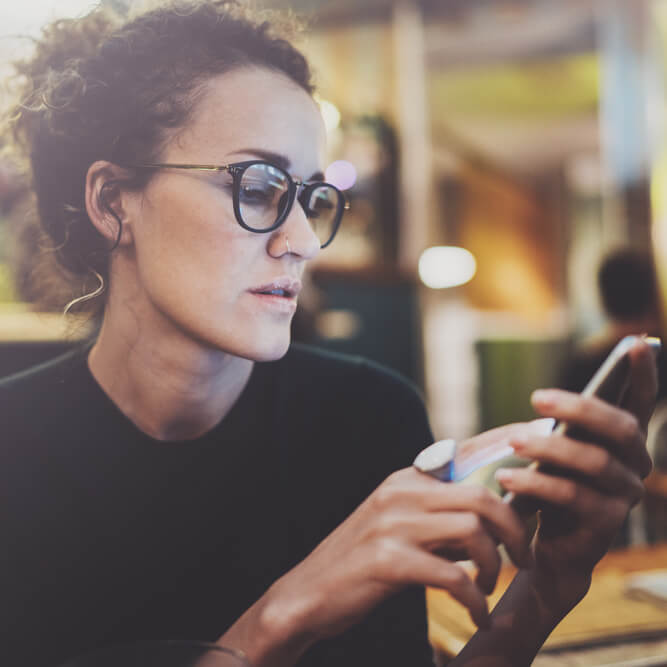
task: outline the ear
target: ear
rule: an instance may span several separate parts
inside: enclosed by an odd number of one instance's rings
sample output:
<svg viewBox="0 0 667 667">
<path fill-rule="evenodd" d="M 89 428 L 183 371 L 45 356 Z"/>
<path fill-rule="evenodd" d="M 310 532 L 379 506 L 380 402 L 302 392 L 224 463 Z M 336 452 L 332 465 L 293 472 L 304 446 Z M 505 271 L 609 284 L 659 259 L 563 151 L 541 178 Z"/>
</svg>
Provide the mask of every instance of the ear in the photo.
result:
<svg viewBox="0 0 667 667">
<path fill-rule="evenodd" d="M 126 208 L 123 204 L 123 179 L 127 177 L 127 170 L 107 161 L 96 161 L 87 170 L 85 198 L 86 210 L 89 218 L 97 230 L 109 243 L 110 247 L 116 245 L 122 246 L 131 244 L 133 240 L 131 220 L 127 217 Z"/>
</svg>

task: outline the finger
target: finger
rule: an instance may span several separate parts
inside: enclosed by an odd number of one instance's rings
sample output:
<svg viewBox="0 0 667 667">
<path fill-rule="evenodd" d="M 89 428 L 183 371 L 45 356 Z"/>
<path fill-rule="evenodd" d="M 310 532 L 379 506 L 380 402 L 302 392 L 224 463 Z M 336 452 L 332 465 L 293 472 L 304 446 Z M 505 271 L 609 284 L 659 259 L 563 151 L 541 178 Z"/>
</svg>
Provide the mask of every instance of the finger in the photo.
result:
<svg viewBox="0 0 667 667">
<path fill-rule="evenodd" d="M 554 417 L 570 426 L 577 426 L 583 428 L 600 442 L 609 447 L 615 455 L 643 477 L 647 475 L 651 467 L 651 462 L 645 447 L 645 435 L 641 428 L 638 420 L 632 413 L 609 404 L 596 397 L 587 397 L 557 389 L 535 391 L 531 398 L 534 407 L 541 414 Z"/>
<path fill-rule="evenodd" d="M 518 422 L 497 427 L 457 443 L 457 453 L 465 453 L 469 451 L 477 451 L 491 447 L 510 438 L 535 428 L 532 422 Z"/>
<path fill-rule="evenodd" d="M 448 553 L 455 548 L 459 554 L 459 559 L 470 559 L 477 565 L 478 571 L 476 581 L 481 590 L 489 596 L 495 587 L 501 565 L 501 561 L 496 542 L 488 532 L 483 521 L 475 514 L 471 512 L 452 512 L 444 513 L 423 515 L 420 522 L 421 535 L 424 540 L 421 544 L 432 551 L 438 551 Z"/>
<path fill-rule="evenodd" d="M 580 442 L 564 436 L 553 435 L 546 438 L 516 439 L 511 444 L 518 456 L 557 466 L 564 471 L 572 471 L 587 478 L 587 483 L 604 492 L 628 496 L 633 504 L 641 498 L 643 491 L 643 486 L 638 476 L 618 460 L 607 450 L 599 446 Z"/>
<path fill-rule="evenodd" d="M 409 565 L 411 583 L 429 586 L 445 590 L 454 598 L 467 608 L 473 622 L 480 628 L 486 629 L 491 626 L 487 602 L 483 593 L 461 566 L 449 562 L 432 554 L 415 549 L 405 556 L 404 563 Z"/>
<path fill-rule="evenodd" d="M 513 562 L 519 567 L 530 567 L 532 563 L 529 534 L 525 525 L 511 507 L 504 503 L 498 495 L 478 485 L 444 483 L 420 472 L 413 468 L 408 468 L 394 473 L 372 494 L 373 513 L 379 515 L 393 514 L 398 506 L 419 513 L 458 512 L 474 512 L 484 519 L 491 534 L 496 540 L 504 544 Z"/>
<path fill-rule="evenodd" d="M 427 550 L 444 556 L 451 560 L 472 560 L 478 567 L 477 583 L 486 594 L 490 594 L 495 586 L 501 564 L 496 542 L 483 519 L 473 512 L 464 512 L 456 511 L 435 513 L 419 512 L 402 512 L 378 519 L 381 523 L 380 533 L 390 536 L 400 536 L 403 541 L 412 545 L 418 545 Z"/>
<path fill-rule="evenodd" d="M 501 560 L 496 543 L 486 531 L 482 529 L 474 536 L 470 536 L 464 542 L 464 547 L 469 557 L 477 566 L 478 570 L 475 581 L 478 586 L 486 595 L 490 595 L 495 588 L 501 567 Z M 473 518 L 478 518 L 473 514 Z"/>
<path fill-rule="evenodd" d="M 532 562 L 530 547 L 530 536 L 526 526 L 521 520 L 517 513 L 496 494 L 485 488 L 480 486 L 469 484 L 458 485 L 454 484 L 445 484 L 436 481 L 438 487 L 434 488 L 429 499 L 431 512 L 473 512 L 482 519 L 488 532 L 498 541 L 504 544 L 512 561 L 520 568 L 530 567 Z"/>
<path fill-rule="evenodd" d="M 631 361 L 631 369 L 629 387 L 625 395 L 622 406 L 637 417 L 643 429 L 646 430 L 651 415 L 654 409 L 658 386 L 656 355 L 653 349 L 643 341 L 640 341 L 632 347 L 629 353 Z"/>
<path fill-rule="evenodd" d="M 529 422 L 517 423 L 497 428 L 475 437 L 457 443 L 454 458 L 452 463 L 454 476 L 459 477 L 463 471 L 470 471 L 496 460 L 508 457 L 512 452 L 508 452 L 510 439 L 516 437 L 541 436 L 548 435 L 553 429 L 555 420 L 551 418 L 540 418 Z"/>
<path fill-rule="evenodd" d="M 603 495 L 593 489 L 569 479 L 541 473 L 537 470 L 514 468 L 512 469 L 499 469 L 496 473 L 496 478 L 503 487 L 517 495 L 527 495 L 566 509 L 579 516 L 600 516 L 601 521 L 609 519 L 613 514 L 614 520 L 627 513 L 628 503 L 626 498 L 612 498 Z"/>
</svg>

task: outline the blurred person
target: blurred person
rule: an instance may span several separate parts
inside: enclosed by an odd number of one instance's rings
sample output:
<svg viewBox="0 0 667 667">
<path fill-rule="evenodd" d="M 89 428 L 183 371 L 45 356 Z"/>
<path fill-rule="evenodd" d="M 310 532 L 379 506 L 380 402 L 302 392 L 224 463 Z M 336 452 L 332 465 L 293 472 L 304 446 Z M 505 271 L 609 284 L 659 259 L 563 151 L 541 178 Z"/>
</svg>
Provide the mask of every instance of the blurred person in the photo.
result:
<svg viewBox="0 0 667 667">
<path fill-rule="evenodd" d="M 651 254 L 645 250 L 629 247 L 620 247 L 605 256 L 600 264 L 597 275 L 597 286 L 601 304 L 608 319 L 606 327 L 600 332 L 580 345 L 568 359 L 562 371 L 559 386 L 569 391 L 581 392 L 616 344 L 627 335 L 638 334 L 661 335 L 661 309 L 656 275 Z M 660 363 L 660 396 L 664 395 L 664 363 Z"/>
<path fill-rule="evenodd" d="M 558 383 L 559 387 L 574 392 L 582 391 L 617 343 L 626 336 L 643 333 L 660 337 L 662 320 L 658 284 L 651 253 L 643 249 L 627 246 L 623 246 L 610 251 L 601 261 L 597 273 L 597 285 L 600 302 L 607 318 L 607 324 L 602 330 L 575 348 L 563 366 Z M 643 506 L 638 507 L 633 519 L 627 518 L 613 543 L 613 548 L 619 548 L 635 542 L 644 543 L 656 533 L 654 514 Z M 648 428 L 650 456 L 658 469 L 664 469 L 665 439 L 655 432 L 664 432 L 653 420 Z M 658 409 L 655 413 L 659 419 L 665 414 L 663 406 L 667 384 L 667 369 L 663 350 L 658 356 Z"/>
<path fill-rule="evenodd" d="M 193 2 L 164 6 L 124 21 L 100 9 L 81 19 L 55 22 L 44 31 L 33 58 L 20 66 L 26 88 L 14 111 L 15 151 L 28 157 L 40 228 L 63 275 L 85 292 L 62 307 L 87 312 L 99 323 L 95 336 L 72 352 L 0 382 L 0 528 L 4 556 L 0 587 L 0 665 L 48 667 L 100 646 L 149 639 L 201 639 L 243 650 L 255 666 L 429 665 L 423 585 L 446 589 L 465 606 L 480 629 L 452 665 L 528 665 L 551 630 L 586 594 L 594 567 L 639 495 L 650 466 L 643 435 L 656 392 L 651 351 L 641 343 L 633 351 L 632 391 L 622 409 L 554 389 L 535 393 L 532 404 L 540 414 L 580 425 L 606 446 L 557 436 L 535 437 L 524 424 L 509 425 L 472 439 L 480 446 L 510 437 L 518 455 L 562 468 L 563 477 L 532 469 L 499 471 L 504 489 L 536 499 L 543 512 L 534 539 L 510 505 L 480 486 L 446 484 L 408 465 L 433 440 L 421 398 L 405 380 L 373 363 L 290 344 L 290 328 L 305 266 L 332 241 L 344 209 L 343 195 L 323 180 L 325 132 L 305 59 L 272 25 L 231 3 Z M 500 566 L 497 543 L 503 543 L 520 571 L 491 615 L 484 596 L 492 591 Z M 473 559 L 479 570 L 473 578 L 457 563 L 461 559 Z"/>
</svg>

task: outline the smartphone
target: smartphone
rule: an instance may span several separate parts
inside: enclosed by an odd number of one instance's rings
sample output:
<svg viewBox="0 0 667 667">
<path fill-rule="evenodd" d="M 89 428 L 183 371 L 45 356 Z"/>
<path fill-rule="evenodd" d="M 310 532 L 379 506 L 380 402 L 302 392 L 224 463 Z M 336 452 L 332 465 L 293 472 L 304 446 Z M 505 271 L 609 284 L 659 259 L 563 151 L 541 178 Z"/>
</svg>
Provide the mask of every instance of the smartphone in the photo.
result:
<svg viewBox="0 0 667 667">
<path fill-rule="evenodd" d="M 613 349 L 580 394 L 587 397 L 594 396 L 614 405 L 620 405 L 629 386 L 631 362 L 629 356 L 629 351 L 641 339 L 652 348 L 656 357 L 661 349 L 661 339 L 654 337 L 631 335 L 623 338 Z M 553 430 L 562 433 L 568 432 L 568 426 L 564 423 L 557 423 Z"/>
<path fill-rule="evenodd" d="M 629 351 L 641 339 L 652 348 L 656 357 L 661 349 L 661 339 L 654 337 L 631 335 L 624 338 L 616 345 L 580 394 L 587 397 L 594 396 L 614 405 L 620 405 L 629 387 L 631 364 Z M 523 514 L 531 513 L 534 504 L 529 497 L 516 498 L 511 492 L 502 497 L 505 502 L 509 502 L 518 511 Z M 551 432 L 579 439 L 586 439 L 587 435 L 581 428 L 573 427 L 562 421 L 555 424 Z M 553 466 L 532 462 L 529 467 L 535 469 L 546 472 L 557 472 Z"/>
</svg>

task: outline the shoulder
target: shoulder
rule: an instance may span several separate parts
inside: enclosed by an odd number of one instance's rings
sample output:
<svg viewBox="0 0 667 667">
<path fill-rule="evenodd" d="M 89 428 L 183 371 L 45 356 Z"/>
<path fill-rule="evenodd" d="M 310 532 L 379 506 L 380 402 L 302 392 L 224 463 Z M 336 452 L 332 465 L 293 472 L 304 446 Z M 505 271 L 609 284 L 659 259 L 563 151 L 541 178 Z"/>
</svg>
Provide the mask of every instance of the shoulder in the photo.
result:
<svg viewBox="0 0 667 667">
<path fill-rule="evenodd" d="M 89 345 L 85 343 L 76 344 L 71 350 L 52 359 L 5 377 L 0 377 L 0 391 L 5 396 L 18 392 L 26 392 L 37 386 L 57 385 L 66 382 L 75 371 L 84 364 Z"/>
<path fill-rule="evenodd" d="M 62 422 L 67 412 L 78 400 L 71 397 L 77 393 L 85 374 L 87 345 L 78 344 L 70 351 L 51 360 L 20 372 L 0 379 L 0 423 L 6 435 L 10 433 L 15 436 L 33 434 L 37 430 L 49 429 L 53 424 Z"/>
</svg>

